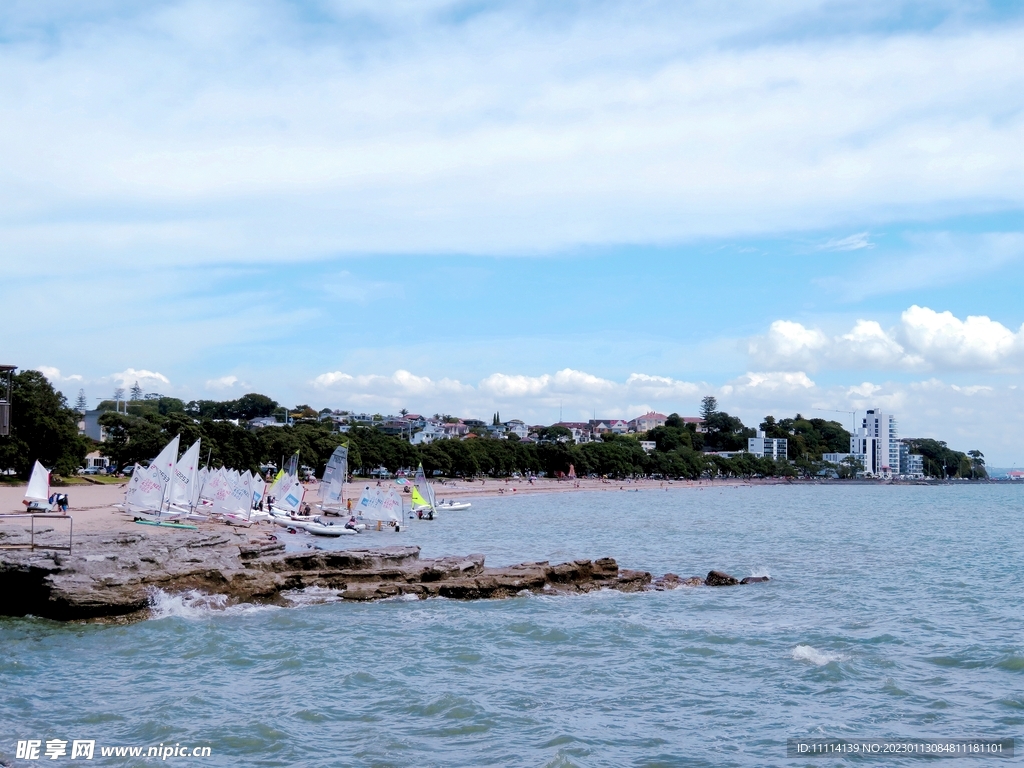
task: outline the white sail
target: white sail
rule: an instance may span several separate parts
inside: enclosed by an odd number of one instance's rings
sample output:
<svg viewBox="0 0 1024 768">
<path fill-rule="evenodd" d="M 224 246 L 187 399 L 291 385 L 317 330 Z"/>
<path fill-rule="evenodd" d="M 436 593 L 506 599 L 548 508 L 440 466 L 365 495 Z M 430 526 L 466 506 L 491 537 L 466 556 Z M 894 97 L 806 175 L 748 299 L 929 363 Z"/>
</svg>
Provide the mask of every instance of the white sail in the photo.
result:
<svg viewBox="0 0 1024 768">
<path fill-rule="evenodd" d="M 290 477 L 289 481 L 280 485 L 279 496 L 275 496 L 274 507 L 292 512 L 298 512 L 301 506 L 304 490 L 301 484 L 294 477 Z"/>
<path fill-rule="evenodd" d="M 291 479 L 287 473 L 283 474 L 279 473 L 275 478 L 266 495 L 276 498 L 282 495 L 282 491 L 287 487 L 290 487 Z"/>
<path fill-rule="evenodd" d="M 297 477 L 298 473 L 299 452 L 298 451 L 290 457 L 287 463 L 285 470 L 286 475 L 293 477 Z"/>
<path fill-rule="evenodd" d="M 251 483 L 252 495 L 252 506 L 257 506 L 262 500 L 266 489 L 266 485 L 262 477 L 257 474 L 253 478 Z"/>
<path fill-rule="evenodd" d="M 402 521 L 403 503 L 401 495 L 396 487 L 392 485 L 386 490 L 366 486 L 356 506 L 356 514 L 363 520 L 396 523 Z"/>
<path fill-rule="evenodd" d="M 436 510 L 436 502 L 432 485 L 427 482 L 422 464 L 420 464 L 415 475 L 414 484 L 416 488 L 425 501 L 429 504 L 432 509 Z"/>
<path fill-rule="evenodd" d="M 149 467 L 151 478 L 161 483 L 161 503 L 155 508 L 160 509 L 163 502 L 167 500 L 173 492 L 175 481 L 174 470 L 177 462 L 180 436 L 177 436 L 171 440 L 151 463 Z"/>
<path fill-rule="evenodd" d="M 209 471 L 205 466 L 198 471 L 196 481 L 192 490 L 193 493 L 191 505 L 194 509 L 199 506 L 203 489 L 209 477 Z"/>
<path fill-rule="evenodd" d="M 132 505 L 140 486 L 142 479 L 141 467 L 137 464 L 135 464 L 126 487 L 124 504 L 127 508 Z"/>
<path fill-rule="evenodd" d="M 211 511 L 218 513 L 232 513 L 236 511 L 231 501 L 233 485 L 227 472 L 221 468 L 210 474 L 204 489 L 204 497 L 211 502 Z"/>
<path fill-rule="evenodd" d="M 49 498 L 49 480 L 50 474 L 48 470 L 37 460 L 34 465 L 32 471 L 24 498 L 30 501 L 43 502 L 47 502 Z"/>
<path fill-rule="evenodd" d="M 173 488 L 168 497 L 170 502 L 179 506 L 193 508 L 199 472 L 198 467 L 200 451 L 200 443 L 198 439 L 182 456 L 178 461 L 175 467 L 175 480 Z"/>
<path fill-rule="evenodd" d="M 132 483 L 126 492 L 126 504 L 131 511 L 151 512 L 156 513 L 160 512 L 164 501 L 164 477 L 153 467 L 144 468 L 137 465 L 132 476 Z M 134 488 L 130 487 L 134 484 Z"/>
<path fill-rule="evenodd" d="M 327 464 L 319 492 L 323 508 L 330 508 L 337 509 L 343 507 L 343 487 L 347 474 L 347 463 L 348 447 L 340 446 L 335 449 Z"/>
</svg>

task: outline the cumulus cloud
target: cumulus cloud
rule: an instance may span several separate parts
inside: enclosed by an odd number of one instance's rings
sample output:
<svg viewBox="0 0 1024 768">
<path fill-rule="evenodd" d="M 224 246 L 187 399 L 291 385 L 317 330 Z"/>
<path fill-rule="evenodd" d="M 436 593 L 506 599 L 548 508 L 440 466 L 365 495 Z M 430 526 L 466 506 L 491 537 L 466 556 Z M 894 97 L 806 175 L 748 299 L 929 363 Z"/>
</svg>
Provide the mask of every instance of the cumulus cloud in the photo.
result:
<svg viewBox="0 0 1024 768">
<path fill-rule="evenodd" d="M 121 387 L 128 387 L 133 386 L 137 381 L 143 389 L 162 385 L 166 386 L 170 384 L 169 379 L 161 373 L 142 369 L 137 370 L 133 368 L 129 368 L 123 371 L 111 374 L 105 377 L 107 381 L 112 382 Z"/>
<path fill-rule="evenodd" d="M 1015 386 L 948 382 L 934 376 L 910 382 L 867 381 L 854 385 L 821 385 L 803 371 L 772 370 L 752 371 L 720 385 L 634 373 L 620 382 L 569 368 L 546 375 L 492 374 L 475 384 L 421 376 L 402 370 L 390 375 L 354 375 L 337 371 L 319 375 L 310 384 L 310 397 L 325 405 L 395 413 L 403 407 L 426 414 L 438 412 L 487 419 L 497 409 L 504 418 L 521 418 L 530 423 L 552 424 L 560 412 L 566 421 L 600 418 L 633 418 L 650 410 L 696 416 L 702 395 L 716 395 L 720 408 L 756 427 L 766 414 L 781 418 L 795 414 L 837 420 L 849 429 L 854 426 L 854 414 L 874 407 L 896 414 L 902 435 L 943 439 L 957 449 L 980 448 L 993 462 L 1011 464 L 1019 454 L 1019 434 L 1024 431 L 1024 415 Z"/>
<path fill-rule="evenodd" d="M 766 367 L 791 370 L 814 370 L 826 368 L 921 371 L 978 370 L 1002 372 L 1018 371 L 1024 359 L 1024 325 L 1014 331 L 986 316 L 969 316 L 963 321 L 948 311 L 940 312 L 915 305 L 902 312 L 898 325 L 886 331 L 877 321 L 859 319 L 848 333 L 831 336 L 816 328 L 809 328 L 797 322 L 778 320 L 772 323 L 767 334 L 748 340 L 747 349 L 753 361 Z"/>
<path fill-rule="evenodd" d="M 78 374 L 74 374 L 64 377 L 58 368 L 50 366 L 38 366 L 34 369 L 42 373 L 52 384 L 63 383 L 80 382 L 84 381 L 84 377 Z"/>
<path fill-rule="evenodd" d="M 229 375 L 205 381 L 205 388 L 209 390 L 220 391 L 229 390 L 236 387 L 248 387 L 249 385 L 242 381 L 235 375 Z"/>
<path fill-rule="evenodd" d="M 599 417 L 631 418 L 659 406 L 676 410 L 689 406 L 694 409 L 697 395 L 704 390 L 696 384 L 663 377 L 634 373 L 623 382 L 602 378 L 582 371 L 566 368 L 553 373 L 534 376 L 518 374 L 493 373 L 474 385 L 447 378 L 438 380 L 400 370 L 391 375 L 353 375 L 338 371 L 320 374 L 311 383 L 321 393 L 328 392 L 354 406 L 398 409 L 402 407 L 432 411 L 450 411 L 460 407 L 464 416 L 487 415 L 497 409 L 520 409 L 523 417 L 549 413 L 559 408 L 566 419 L 590 418 L 596 410 Z"/>
</svg>

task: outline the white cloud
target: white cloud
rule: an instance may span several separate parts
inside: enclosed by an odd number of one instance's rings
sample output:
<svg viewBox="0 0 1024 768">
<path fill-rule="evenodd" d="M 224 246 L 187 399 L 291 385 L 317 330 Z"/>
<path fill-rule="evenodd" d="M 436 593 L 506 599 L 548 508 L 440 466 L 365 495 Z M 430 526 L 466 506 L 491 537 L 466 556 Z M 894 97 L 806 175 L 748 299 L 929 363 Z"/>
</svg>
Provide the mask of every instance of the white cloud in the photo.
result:
<svg viewBox="0 0 1024 768">
<path fill-rule="evenodd" d="M 84 381 L 83 376 L 75 374 L 63 377 L 59 369 L 51 366 L 38 366 L 34 369 L 41 373 L 53 384 L 64 382 L 80 382 Z"/>
<path fill-rule="evenodd" d="M 851 251 L 874 248 L 875 244 L 869 240 L 869 236 L 868 232 L 862 232 L 842 238 L 832 238 L 820 246 L 818 250 L 837 251 Z"/>
<path fill-rule="evenodd" d="M 699 4 L 650 3 L 639 14 L 627 3 L 586 3 L 554 13 L 537 13 L 535 4 L 496 4 L 469 14 L 453 3 L 320 5 L 315 29 L 287 2 L 259 3 L 181 2 L 60 19 L 55 5 L 3 17 L 0 141 L 3 145 L 0 238 L 6 253 L 42 258 L 50 264 L 80 262 L 83 254 L 146 253 L 150 262 L 284 259 L 353 252 L 523 252 L 590 243 L 650 242 L 849 225 L 852 210 L 864 221 L 948 211 L 951 206 L 1014 207 L 1023 203 L 1024 48 L 1020 23 L 973 24 L 965 17 L 937 32 L 879 33 L 887 4 L 727 3 L 709 11 Z M 858 234 L 833 242 L 834 250 L 867 248 L 870 241 Z M 806 34 L 851 25 L 863 34 Z"/>
<path fill-rule="evenodd" d="M 236 375 L 229 375 L 205 381 L 205 388 L 209 390 L 220 391 L 229 390 L 236 387 L 247 387 L 250 385 L 240 380 Z"/>
<path fill-rule="evenodd" d="M 797 414 L 836 420 L 851 429 L 854 411 L 862 414 L 866 408 L 879 408 L 897 415 L 902 436 L 936 437 L 961 450 L 979 447 L 993 462 L 1008 466 L 1019 458 L 1019 435 L 1024 432 L 1024 408 L 1015 386 L 947 382 L 934 377 L 911 382 L 865 381 L 856 385 L 819 385 L 805 371 L 769 370 L 749 372 L 720 386 L 635 373 L 622 382 L 571 369 L 564 369 L 549 375 L 492 374 L 475 385 L 449 379 L 434 379 L 400 370 L 391 375 L 353 375 L 338 371 L 322 374 L 310 383 L 309 401 L 332 407 L 348 407 L 394 414 L 404 407 L 418 413 L 452 413 L 464 417 L 488 418 L 497 410 L 505 418 L 521 418 L 530 423 L 553 423 L 560 412 L 565 420 L 584 420 L 594 417 L 631 419 L 650 410 L 696 416 L 702 394 L 717 396 L 719 407 L 754 427 L 768 414 L 781 418 Z"/>
<path fill-rule="evenodd" d="M 1024 325 L 1015 332 L 987 316 L 969 316 L 963 321 L 948 311 L 938 312 L 929 308 L 913 305 L 901 314 L 899 325 L 887 331 L 876 321 L 859 319 L 848 333 L 830 337 L 818 328 L 808 328 L 799 323 L 780 320 L 772 323 L 767 334 L 748 340 L 747 349 L 753 361 L 766 367 L 791 370 L 833 368 L 921 371 L 978 370 L 1005 372 L 1018 370 L 1024 358 Z"/>
<path fill-rule="evenodd" d="M 431 412 L 462 409 L 460 415 L 469 416 L 487 415 L 497 409 L 519 409 L 524 418 L 561 410 L 565 419 L 589 418 L 596 411 L 599 417 L 632 418 L 656 407 L 677 409 L 695 408 L 696 397 L 702 390 L 698 385 L 669 378 L 633 373 L 622 383 L 573 369 L 566 368 L 554 373 L 535 376 L 499 373 L 491 374 L 474 385 L 450 379 L 435 380 L 400 370 L 390 376 L 374 375 L 352 375 L 338 371 L 321 374 L 311 382 L 317 391 L 345 398 L 341 403 L 361 407 L 398 409 L 402 407 Z"/>
<path fill-rule="evenodd" d="M 112 382 L 121 387 L 131 387 L 137 382 L 144 390 L 155 386 L 166 385 L 170 384 L 169 378 L 160 373 L 143 369 L 137 370 L 133 368 L 129 368 L 123 371 L 111 374 L 104 378 L 108 381 Z"/>
</svg>

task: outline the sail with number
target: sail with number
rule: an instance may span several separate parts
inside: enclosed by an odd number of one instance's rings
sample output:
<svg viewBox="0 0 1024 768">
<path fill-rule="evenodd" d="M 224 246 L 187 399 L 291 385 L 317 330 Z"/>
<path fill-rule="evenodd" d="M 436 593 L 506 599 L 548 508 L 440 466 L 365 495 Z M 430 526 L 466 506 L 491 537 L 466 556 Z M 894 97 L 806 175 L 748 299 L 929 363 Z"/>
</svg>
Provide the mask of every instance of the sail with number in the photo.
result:
<svg viewBox="0 0 1024 768">
<path fill-rule="evenodd" d="M 321 507 L 325 509 L 340 509 L 344 506 L 343 493 L 343 488 L 347 473 L 347 466 L 348 446 L 338 446 L 335 450 L 327 463 L 320 489 Z"/>
<path fill-rule="evenodd" d="M 196 486 L 198 485 L 199 473 L 198 467 L 200 451 L 200 443 L 198 439 L 182 456 L 176 464 L 174 472 L 175 482 L 168 499 L 171 504 L 190 509 L 194 508 L 196 501 Z"/>
</svg>

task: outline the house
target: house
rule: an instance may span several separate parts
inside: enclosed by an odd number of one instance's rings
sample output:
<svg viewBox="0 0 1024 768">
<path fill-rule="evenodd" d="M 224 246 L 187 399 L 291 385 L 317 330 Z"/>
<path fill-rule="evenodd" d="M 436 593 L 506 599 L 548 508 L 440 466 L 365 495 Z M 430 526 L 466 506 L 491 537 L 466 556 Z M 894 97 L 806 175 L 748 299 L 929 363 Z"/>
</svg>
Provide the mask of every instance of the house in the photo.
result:
<svg viewBox="0 0 1024 768">
<path fill-rule="evenodd" d="M 626 421 L 619 419 L 614 419 L 596 420 L 589 420 L 590 431 L 595 435 L 599 435 L 607 432 L 611 432 L 615 434 L 625 434 L 629 432 L 629 426 Z"/>
<path fill-rule="evenodd" d="M 284 426 L 273 417 L 259 417 L 248 420 L 248 427 L 250 430 L 259 429 L 265 427 L 269 427 Z"/>
<path fill-rule="evenodd" d="M 529 434 L 529 429 L 523 421 L 516 419 L 505 422 L 504 426 L 509 434 L 515 434 L 521 441 L 527 438 Z"/>
<path fill-rule="evenodd" d="M 692 424 L 695 426 L 695 431 L 701 433 L 706 433 L 707 431 L 703 418 L 699 417 L 681 417 L 684 425 L 688 426 Z"/>
<path fill-rule="evenodd" d="M 446 423 L 441 425 L 446 435 L 453 438 L 461 438 L 468 434 L 470 426 L 462 422 L 457 422 L 455 423 Z"/>
<path fill-rule="evenodd" d="M 628 422 L 628 427 L 629 431 L 639 433 L 644 433 L 665 425 L 667 418 L 664 414 L 653 412 L 649 412 L 645 414 L 637 417 Z"/>
<path fill-rule="evenodd" d="M 639 443 L 642 449 L 648 454 L 652 453 L 656 447 L 656 442 L 652 441 L 640 440 Z"/>
<path fill-rule="evenodd" d="M 443 425 L 435 423 L 427 423 L 422 429 L 413 434 L 410 441 L 412 445 L 423 445 L 431 443 L 437 440 L 449 439 L 450 435 L 444 430 Z"/>
<path fill-rule="evenodd" d="M 110 463 L 107 457 L 102 456 L 99 451 L 93 451 L 86 454 L 85 461 L 85 468 L 90 469 L 94 468 L 99 469 L 105 469 L 108 465 Z"/>
<path fill-rule="evenodd" d="M 594 439 L 589 422 L 559 422 L 553 426 L 564 427 L 571 432 L 573 440 L 578 444 L 590 443 Z"/>
</svg>

